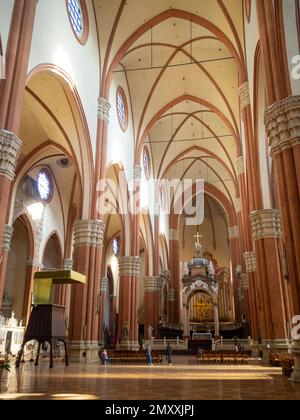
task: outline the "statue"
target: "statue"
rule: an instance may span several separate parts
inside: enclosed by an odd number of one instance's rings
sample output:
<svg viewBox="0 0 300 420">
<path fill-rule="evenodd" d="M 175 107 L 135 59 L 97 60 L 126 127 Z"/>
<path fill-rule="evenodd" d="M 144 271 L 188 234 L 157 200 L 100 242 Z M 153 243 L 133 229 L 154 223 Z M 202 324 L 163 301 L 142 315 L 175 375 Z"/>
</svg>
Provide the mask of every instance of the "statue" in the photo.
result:
<svg viewBox="0 0 300 420">
<path fill-rule="evenodd" d="M 212 278 L 214 278 L 216 273 L 215 274 L 215 269 L 213 264 L 212 261 L 210 261 L 208 269 L 209 276 Z"/>
<path fill-rule="evenodd" d="M 150 325 L 149 324 L 148 331 L 148 339 L 152 339 L 153 337 L 153 327 Z"/>
<path fill-rule="evenodd" d="M 184 276 L 189 276 L 190 275 L 189 270 L 189 268 L 187 262 L 185 262 L 184 265 Z"/>
<path fill-rule="evenodd" d="M 15 313 L 16 312 L 12 311 L 12 315 L 10 319 L 8 320 L 7 325 L 9 327 L 16 327 L 18 326 L 18 322 L 16 318 L 15 317 Z"/>
</svg>

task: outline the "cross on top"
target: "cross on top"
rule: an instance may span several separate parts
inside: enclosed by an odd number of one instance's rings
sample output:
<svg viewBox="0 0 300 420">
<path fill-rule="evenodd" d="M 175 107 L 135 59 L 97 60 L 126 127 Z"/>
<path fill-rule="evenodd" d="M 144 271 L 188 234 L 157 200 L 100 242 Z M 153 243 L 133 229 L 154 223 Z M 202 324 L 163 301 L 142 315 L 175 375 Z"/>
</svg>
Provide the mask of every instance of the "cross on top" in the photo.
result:
<svg viewBox="0 0 300 420">
<path fill-rule="evenodd" d="M 194 237 L 197 241 L 197 242 L 195 243 L 200 244 L 200 239 L 203 238 L 203 235 L 200 235 L 198 231 L 196 236 L 195 234 Z"/>
<path fill-rule="evenodd" d="M 197 235 L 194 236 L 194 238 L 195 238 L 197 242 L 195 243 L 196 257 L 198 258 L 202 258 L 203 256 L 203 248 L 200 242 L 200 239 L 204 236 L 200 235 L 197 231 Z"/>
</svg>

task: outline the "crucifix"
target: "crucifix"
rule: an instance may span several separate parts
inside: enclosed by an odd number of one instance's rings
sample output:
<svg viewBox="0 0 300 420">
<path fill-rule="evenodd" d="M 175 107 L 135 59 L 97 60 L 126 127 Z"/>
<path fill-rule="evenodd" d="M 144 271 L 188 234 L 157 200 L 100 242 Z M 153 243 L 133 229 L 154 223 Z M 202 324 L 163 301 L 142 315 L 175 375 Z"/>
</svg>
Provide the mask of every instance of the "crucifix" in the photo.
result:
<svg viewBox="0 0 300 420">
<path fill-rule="evenodd" d="M 198 258 L 202 258 L 203 256 L 203 248 L 200 242 L 200 239 L 204 237 L 197 232 L 197 236 L 196 234 L 194 237 L 196 240 L 195 244 L 196 256 Z"/>
</svg>

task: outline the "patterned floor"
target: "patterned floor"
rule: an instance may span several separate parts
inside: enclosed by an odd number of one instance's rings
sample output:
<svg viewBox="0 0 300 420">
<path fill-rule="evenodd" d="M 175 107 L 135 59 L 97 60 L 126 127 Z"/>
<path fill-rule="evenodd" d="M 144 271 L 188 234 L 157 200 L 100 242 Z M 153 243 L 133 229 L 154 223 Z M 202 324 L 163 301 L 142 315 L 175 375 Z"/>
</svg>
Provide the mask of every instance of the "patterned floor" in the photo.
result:
<svg viewBox="0 0 300 420">
<path fill-rule="evenodd" d="M 4 374 L 0 388 L 0 400 L 15 399 L 58 399 L 62 400 L 85 399 L 116 400 L 258 400 L 300 400 L 300 384 L 295 384 L 282 376 L 281 369 L 265 367 L 255 364 L 247 366 L 198 366 L 193 359 L 177 358 L 173 366 L 148 367 L 142 366 L 114 366 L 104 367 L 98 364 L 88 364 L 82 365 L 72 364 L 69 368 L 65 368 L 60 362 L 56 362 L 54 369 L 49 371 L 47 361 L 42 361 L 41 366 L 36 368 L 28 362 L 16 372 L 14 368 L 8 376 Z"/>
</svg>

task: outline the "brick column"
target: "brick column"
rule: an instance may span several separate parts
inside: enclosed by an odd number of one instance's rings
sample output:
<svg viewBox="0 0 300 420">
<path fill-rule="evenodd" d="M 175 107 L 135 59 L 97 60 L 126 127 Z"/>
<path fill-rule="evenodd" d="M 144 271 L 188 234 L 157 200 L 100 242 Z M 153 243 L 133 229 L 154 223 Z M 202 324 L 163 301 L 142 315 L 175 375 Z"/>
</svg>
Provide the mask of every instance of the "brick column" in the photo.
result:
<svg viewBox="0 0 300 420">
<path fill-rule="evenodd" d="M 157 338 L 158 334 L 158 330 L 159 318 L 160 304 L 162 285 L 162 281 L 161 277 L 144 277 L 145 301 L 145 339 L 150 339 L 153 337 L 149 337 L 149 328 L 150 326 L 154 329 L 152 335 Z"/>
<path fill-rule="evenodd" d="M 103 221 L 81 220 L 75 223 L 74 230 L 74 270 L 79 272 L 87 276 L 87 284 L 83 285 L 75 285 L 72 291 L 69 334 L 71 343 L 70 347 L 72 359 L 78 361 L 85 360 L 85 356 L 88 360 L 97 360 L 98 356 L 99 321 L 100 285 L 102 257 L 103 240 L 105 227 Z"/>
<path fill-rule="evenodd" d="M 278 348 L 283 347 L 285 350 L 288 346 L 287 339 L 288 335 L 287 330 L 287 324 L 284 297 L 282 272 L 281 271 L 279 248 L 279 242 L 281 235 L 281 224 L 279 210 L 270 209 L 272 210 L 262 210 L 254 212 L 250 216 L 253 240 L 255 244 L 255 250 L 257 266 L 257 277 L 259 280 L 259 288 L 261 299 L 262 329 L 264 344 L 269 344 L 274 348 Z M 248 265 L 250 266 L 252 259 L 248 257 Z"/>
<path fill-rule="evenodd" d="M 4 248 L 2 251 L 2 260 L 0 266 L 0 302 L 2 302 L 7 264 L 8 254 L 5 243 L 7 240 L 8 229 L 6 225 L 6 218 L 10 200 L 10 188 L 15 176 L 15 170 L 17 161 L 22 144 L 22 143 L 14 134 L 4 130 L 0 130 L 0 237 L 3 242 Z"/>
<path fill-rule="evenodd" d="M 119 289 L 120 291 L 119 317 L 118 340 L 120 349 L 135 351 L 139 351 L 138 322 L 138 299 L 136 299 L 136 290 L 138 290 L 138 283 L 140 279 L 141 261 L 139 257 L 133 256 L 129 256 L 127 257 L 119 257 L 119 264 L 120 285 Z"/>
<path fill-rule="evenodd" d="M 107 277 L 103 277 L 101 280 L 100 285 L 100 305 L 99 326 L 99 345 L 102 347 L 106 345 L 105 341 L 104 326 L 105 316 L 107 304 L 107 296 L 109 283 Z"/>
<path fill-rule="evenodd" d="M 174 325 L 180 325 L 180 295 L 181 287 L 180 264 L 180 249 L 179 230 L 175 229 L 170 229 L 169 233 L 170 247 L 170 260 L 171 282 L 171 288 L 173 291 L 174 300 L 170 302 L 170 323 Z"/>
<path fill-rule="evenodd" d="M 289 279 L 288 285 L 291 311 L 294 316 L 300 314 L 300 204 L 300 122 L 299 118 L 300 112 L 300 96 L 292 96 L 274 103 L 266 112 L 265 117 L 266 132 L 269 139 L 273 161 L 278 195 L 283 234 L 283 240 L 286 250 Z"/>
</svg>

